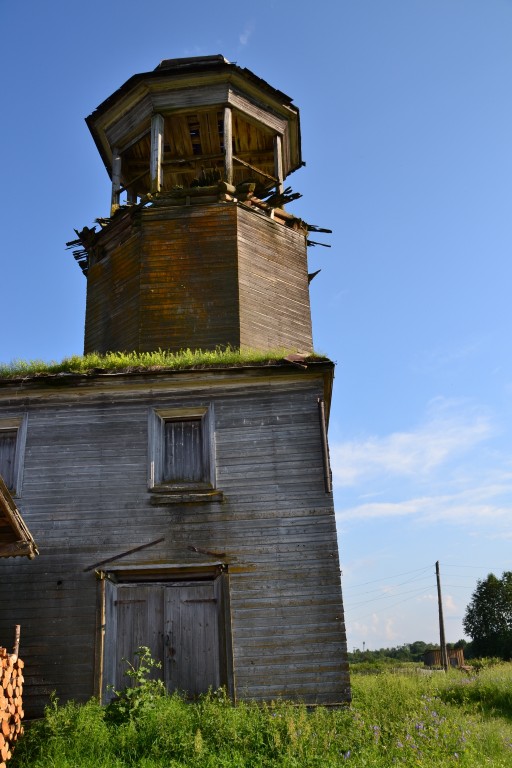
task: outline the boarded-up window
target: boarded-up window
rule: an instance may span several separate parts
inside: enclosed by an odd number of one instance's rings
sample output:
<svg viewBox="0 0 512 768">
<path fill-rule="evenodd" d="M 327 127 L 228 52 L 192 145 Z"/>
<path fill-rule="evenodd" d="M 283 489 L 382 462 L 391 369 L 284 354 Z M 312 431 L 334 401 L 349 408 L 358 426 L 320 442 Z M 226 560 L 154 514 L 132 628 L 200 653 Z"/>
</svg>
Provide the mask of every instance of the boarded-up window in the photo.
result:
<svg viewBox="0 0 512 768">
<path fill-rule="evenodd" d="M 193 407 L 191 408 L 161 409 L 151 411 L 149 419 L 149 464 L 150 468 L 149 487 L 156 490 L 164 490 L 211 489 L 215 487 L 214 445 L 213 432 L 213 415 L 211 407 Z"/>
<path fill-rule="evenodd" d="M 208 481 L 207 465 L 208 461 L 207 451 L 204 450 L 204 444 L 202 424 L 202 419 L 195 419 L 191 420 L 164 420 L 164 444 L 162 474 L 162 483 L 203 483 Z"/>
<path fill-rule="evenodd" d="M 0 473 L 8 489 L 11 491 L 15 490 L 15 465 L 16 453 L 17 429 L 4 430 L 0 429 Z"/>
</svg>

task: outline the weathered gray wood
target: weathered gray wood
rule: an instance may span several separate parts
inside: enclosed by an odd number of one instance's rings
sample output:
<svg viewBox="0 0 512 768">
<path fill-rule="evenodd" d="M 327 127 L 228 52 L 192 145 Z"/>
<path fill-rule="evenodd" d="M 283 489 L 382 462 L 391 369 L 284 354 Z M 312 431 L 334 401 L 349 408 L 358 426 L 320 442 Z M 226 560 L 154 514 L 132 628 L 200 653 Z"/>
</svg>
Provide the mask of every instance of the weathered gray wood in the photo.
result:
<svg viewBox="0 0 512 768">
<path fill-rule="evenodd" d="M 281 134 L 287 130 L 287 122 L 284 116 L 277 115 L 276 112 L 270 110 L 262 104 L 249 98 L 247 94 L 232 87 L 229 92 L 228 100 L 231 107 L 235 108 L 259 124 L 263 124 L 268 128 Z M 289 116 L 294 117 L 291 110 L 287 110 Z"/>
<path fill-rule="evenodd" d="M 143 638 L 160 654 L 162 647 L 153 619 L 166 617 L 148 581 L 135 583 L 105 581 L 105 621 L 101 617 L 100 583 L 88 566 L 128 553 L 103 567 L 115 578 L 139 578 L 148 570 L 155 585 L 154 569 L 168 570 L 199 569 L 208 580 L 219 562 L 225 567 L 225 591 L 219 594 L 221 578 L 216 579 L 214 594 L 201 594 L 198 599 L 219 599 L 219 603 L 196 604 L 198 621 L 210 623 L 207 611 L 219 606 L 215 627 L 218 634 L 219 662 L 206 661 L 202 676 L 227 681 L 234 698 L 266 699 L 278 696 L 301 698 L 308 703 L 339 703 L 348 695 L 343 616 L 332 496 L 325 494 L 318 401 L 329 388 L 332 365 L 313 364 L 304 370 L 291 366 L 79 377 L 24 381 L 22 389 L 15 383 L 0 382 L 0 412 L 12 419 L 30 411 L 26 440 L 23 492 L 19 507 L 42 552 L 35 561 L 3 560 L 0 596 L 0 633 L 11 633 L 15 622 L 24 625 L 24 656 L 31 671 L 26 690 L 26 710 L 38 714 L 53 689 L 63 699 L 85 700 L 98 690 L 101 625 L 105 624 L 103 686 L 118 679 L 124 668 L 120 657 L 133 651 L 118 640 L 118 613 L 114 601 L 126 592 L 140 601 L 138 614 L 129 616 L 127 603 L 120 620 L 130 629 L 132 646 Z M 215 447 L 215 483 L 223 501 L 205 504 L 179 501 L 169 506 L 153 506 L 148 480 L 148 427 L 150 413 L 184 413 L 213 412 L 212 437 Z M 176 629 L 190 655 L 208 646 L 205 632 L 189 643 L 191 622 L 186 618 L 182 629 Z M 193 686 L 187 664 L 180 685 Z M 133 551 L 145 542 L 157 542 L 150 549 Z"/>
<path fill-rule="evenodd" d="M 214 582 L 170 586 L 165 588 L 165 617 L 164 632 L 165 640 L 164 669 L 166 685 L 169 691 L 182 690 L 193 696 L 206 692 L 209 688 L 216 689 L 221 685 L 220 670 L 219 627 L 220 607 Z"/>
<path fill-rule="evenodd" d="M 270 175 L 253 165 L 245 161 L 238 156 L 233 156 L 233 160 L 243 166 L 247 168 L 258 175 L 271 181 L 274 182 L 277 180 L 276 177 Z"/>
<path fill-rule="evenodd" d="M 120 203 L 121 176 L 122 168 L 122 160 L 121 155 L 117 148 L 115 147 L 112 152 L 112 184 L 111 207 L 111 215 L 113 215 L 118 208 Z"/>
<path fill-rule="evenodd" d="M 0 543 L 0 557 L 33 556 L 33 548 L 31 544 L 27 542 L 13 542 L 11 543 Z"/>
<path fill-rule="evenodd" d="M 0 477 L 1 475 L 8 489 L 13 489 L 15 484 L 15 457 L 16 453 L 17 429 L 0 429 Z"/>
<path fill-rule="evenodd" d="M 205 87 L 197 86 L 193 88 L 181 88 L 177 90 L 166 90 L 152 93 L 151 99 L 155 109 L 161 112 L 175 114 L 180 111 L 188 111 L 192 108 L 202 107 L 203 108 L 217 105 L 222 106 L 228 100 L 228 83 L 212 83 Z"/>
<path fill-rule="evenodd" d="M 117 590 L 117 586 L 110 579 L 106 579 L 103 575 L 103 585 L 102 590 L 104 591 L 103 602 L 101 608 L 100 621 L 103 614 L 105 618 L 105 623 L 103 633 L 103 647 L 98 650 L 102 655 L 101 673 L 97 680 L 97 686 L 101 692 L 102 700 L 104 702 L 111 700 L 114 694 L 109 685 L 113 685 L 116 681 L 118 646 L 117 640 L 118 636 L 117 613 L 114 608 L 114 602 L 116 598 Z M 108 623 L 106 620 L 108 616 Z"/>
<path fill-rule="evenodd" d="M 150 168 L 151 192 L 154 194 L 160 192 L 163 182 L 163 169 L 162 165 L 163 161 L 164 141 L 164 119 L 162 115 L 158 114 L 153 114 L 151 121 L 151 143 Z"/>
<path fill-rule="evenodd" d="M 280 134 L 276 134 L 274 137 L 274 174 L 277 180 L 277 193 L 282 194 L 284 190 L 283 180 L 284 178 L 283 171 L 282 138 Z"/>
<path fill-rule="evenodd" d="M 230 107 L 224 107 L 223 132 L 224 154 L 224 171 L 225 179 L 228 184 L 231 184 L 233 180 L 233 157 L 232 134 L 232 111 Z"/>
<path fill-rule="evenodd" d="M 321 439 L 324 474 L 324 480 L 326 493 L 332 493 L 332 481 L 328 443 L 327 438 L 327 432 L 326 415 L 324 398 L 322 397 L 318 399 Z"/>
<path fill-rule="evenodd" d="M 128 142 L 126 137 L 134 138 L 138 138 L 141 133 L 141 126 L 145 126 L 143 130 L 149 129 L 150 117 L 153 109 L 151 97 L 146 94 L 130 109 L 123 113 L 121 117 L 113 122 L 109 121 L 109 125 L 104 129 L 107 140 L 111 147 L 116 146 L 125 146 Z"/>
</svg>

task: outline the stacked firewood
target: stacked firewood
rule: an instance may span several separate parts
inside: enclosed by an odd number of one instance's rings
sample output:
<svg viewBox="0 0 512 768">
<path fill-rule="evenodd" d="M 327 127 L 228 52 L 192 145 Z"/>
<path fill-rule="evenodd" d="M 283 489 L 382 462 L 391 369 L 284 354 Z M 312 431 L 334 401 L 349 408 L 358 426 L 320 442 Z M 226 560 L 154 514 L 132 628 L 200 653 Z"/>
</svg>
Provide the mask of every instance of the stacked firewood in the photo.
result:
<svg viewBox="0 0 512 768">
<path fill-rule="evenodd" d="M 13 746 L 23 731 L 21 723 L 24 714 L 22 700 L 22 694 L 24 678 L 23 674 L 24 662 L 15 654 L 11 654 L 4 648 L 0 647 L 0 768 L 6 768 L 6 762 L 11 758 Z"/>
</svg>

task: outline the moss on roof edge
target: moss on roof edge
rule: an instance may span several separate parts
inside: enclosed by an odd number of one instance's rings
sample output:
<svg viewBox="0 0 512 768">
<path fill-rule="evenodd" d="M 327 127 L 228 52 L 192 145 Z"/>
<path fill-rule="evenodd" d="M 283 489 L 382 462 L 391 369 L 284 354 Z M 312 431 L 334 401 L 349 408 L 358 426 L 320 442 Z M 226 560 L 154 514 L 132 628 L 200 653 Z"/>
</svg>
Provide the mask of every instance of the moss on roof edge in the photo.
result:
<svg viewBox="0 0 512 768">
<path fill-rule="evenodd" d="M 129 374 L 149 372 L 159 373 L 189 370 L 198 370 L 295 365 L 302 366 L 312 363 L 332 363 L 329 358 L 320 353 L 302 354 L 283 349 L 263 352 L 227 349 L 203 352 L 186 350 L 178 353 L 171 353 L 162 351 L 146 353 L 111 353 L 104 355 L 93 354 L 66 358 L 60 362 L 28 361 L 15 360 L 8 364 L 0 364 L 0 379 L 6 382 L 18 380 L 54 378 L 67 375 L 74 376 L 87 376 L 105 374 Z"/>
</svg>

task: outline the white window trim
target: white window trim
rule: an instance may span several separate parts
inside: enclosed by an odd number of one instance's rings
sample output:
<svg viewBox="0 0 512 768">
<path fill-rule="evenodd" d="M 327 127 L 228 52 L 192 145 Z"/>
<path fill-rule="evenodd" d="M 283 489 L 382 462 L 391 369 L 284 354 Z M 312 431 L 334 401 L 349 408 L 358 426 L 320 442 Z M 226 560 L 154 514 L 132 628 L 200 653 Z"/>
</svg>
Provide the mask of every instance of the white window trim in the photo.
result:
<svg viewBox="0 0 512 768">
<path fill-rule="evenodd" d="M 150 409 L 148 423 L 148 488 L 153 491 L 160 492 L 178 492 L 198 490 L 212 490 L 216 488 L 214 415 L 212 406 L 200 406 L 196 407 L 162 408 Z M 198 419 L 202 420 L 203 442 L 203 447 L 208 457 L 208 478 L 205 482 L 191 483 L 164 483 L 161 479 L 163 459 L 164 433 L 164 425 L 166 421 L 181 420 Z"/>
</svg>

